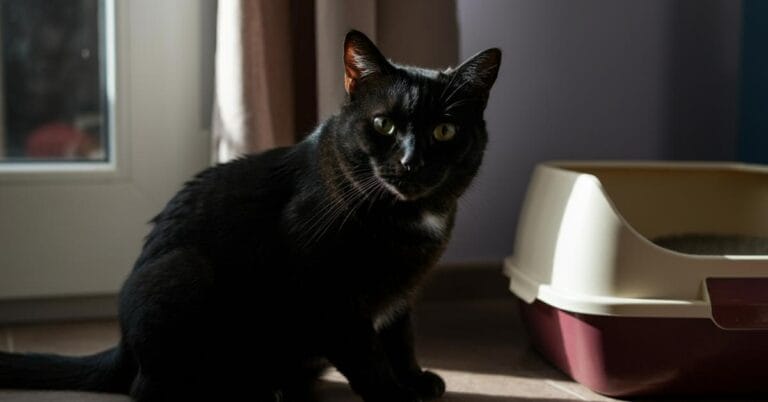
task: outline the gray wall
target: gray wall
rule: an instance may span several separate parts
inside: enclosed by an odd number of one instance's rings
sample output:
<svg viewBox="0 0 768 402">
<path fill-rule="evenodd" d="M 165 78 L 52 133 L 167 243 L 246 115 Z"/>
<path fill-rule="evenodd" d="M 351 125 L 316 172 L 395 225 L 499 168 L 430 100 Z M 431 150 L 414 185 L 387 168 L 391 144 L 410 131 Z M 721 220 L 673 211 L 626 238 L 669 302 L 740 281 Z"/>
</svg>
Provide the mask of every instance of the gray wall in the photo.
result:
<svg viewBox="0 0 768 402">
<path fill-rule="evenodd" d="M 736 145 L 738 63 L 741 25 L 741 1 L 597 0 L 457 0 L 460 58 L 465 58 L 485 48 L 496 46 L 504 51 L 501 70 L 486 113 L 490 142 L 481 174 L 462 203 L 453 240 L 443 260 L 449 263 L 498 261 L 512 253 L 517 217 L 532 168 L 539 161 L 550 159 L 735 159 Z"/>
</svg>

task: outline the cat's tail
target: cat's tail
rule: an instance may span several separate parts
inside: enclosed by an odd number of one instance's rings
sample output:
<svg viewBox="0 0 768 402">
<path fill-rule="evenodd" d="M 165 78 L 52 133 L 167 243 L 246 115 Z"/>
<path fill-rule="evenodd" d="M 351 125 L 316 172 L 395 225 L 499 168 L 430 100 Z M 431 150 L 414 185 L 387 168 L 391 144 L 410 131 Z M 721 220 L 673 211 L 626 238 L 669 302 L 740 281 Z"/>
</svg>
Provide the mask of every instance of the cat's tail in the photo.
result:
<svg viewBox="0 0 768 402">
<path fill-rule="evenodd" d="M 73 390 L 118 393 L 128 393 L 137 370 L 130 356 L 126 354 L 124 348 L 118 346 L 93 355 L 73 357 L 47 354 L 20 354 L 0 352 L 0 389 L 35 389 L 58 390 Z"/>
</svg>

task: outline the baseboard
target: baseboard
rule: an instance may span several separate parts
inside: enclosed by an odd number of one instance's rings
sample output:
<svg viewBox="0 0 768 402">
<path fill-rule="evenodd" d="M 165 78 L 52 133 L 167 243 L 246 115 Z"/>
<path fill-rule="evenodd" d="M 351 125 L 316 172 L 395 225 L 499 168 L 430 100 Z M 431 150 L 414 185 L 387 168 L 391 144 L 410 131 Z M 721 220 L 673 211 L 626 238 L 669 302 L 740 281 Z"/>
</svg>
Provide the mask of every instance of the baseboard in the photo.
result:
<svg viewBox="0 0 768 402">
<path fill-rule="evenodd" d="M 429 277 L 421 293 L 420 301 L 428 302 L 437 301 L 451 301 L 489 299 L 509 297 L 508 280 L 503 276 L 501 263 L 478 263 L 476 264 L 459 264 L 443 265 L 436 268 Z M 117 295 L 94 296 L 0 301 L 0 324 L 63 321 L 98 319 L 115 319 L 117 312 Z"/>
<path fill-rule="evenodd" d="M 9 300 L 0 301 L 0 324 L 67 321 L 98 319 L 114 319 L 117 314 L 117 295 L 101 295 L 99 296 L 87 296 L 37 299 Z"/>
<path fill-rule="evenodd" d="M 496 263 L 476 263 L 441 265 L 435 269 L 427 280 L 422 291 L 421 301 L 453 301 L 487 299 L 495 299 L 509 297 L 509 280 L 503 275 L 501 262 Z"/>
</svg>

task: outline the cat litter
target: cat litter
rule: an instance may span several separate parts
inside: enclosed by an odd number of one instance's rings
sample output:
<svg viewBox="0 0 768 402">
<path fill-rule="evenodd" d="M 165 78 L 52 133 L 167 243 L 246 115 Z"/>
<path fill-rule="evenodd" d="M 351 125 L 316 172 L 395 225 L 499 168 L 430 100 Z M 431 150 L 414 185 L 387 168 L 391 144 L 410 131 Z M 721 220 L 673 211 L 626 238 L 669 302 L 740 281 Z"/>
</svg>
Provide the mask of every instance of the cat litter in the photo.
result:
<svg viewBox="0 0 768 402">
<path fill-rule="evenodd" d="M 539 165 L 533 174 L 519 222 L 514 256 L 504 261 L 512 292 L 517 296 L 534 346 L 557 367 L 594 391 L 611 396 L 725 395 L 754 397 L 768 395 L 768 283 L 768 167 L 721 163 L 677 163 L 613 162 L 579 163 L 553 162 Z"/>
</svg>

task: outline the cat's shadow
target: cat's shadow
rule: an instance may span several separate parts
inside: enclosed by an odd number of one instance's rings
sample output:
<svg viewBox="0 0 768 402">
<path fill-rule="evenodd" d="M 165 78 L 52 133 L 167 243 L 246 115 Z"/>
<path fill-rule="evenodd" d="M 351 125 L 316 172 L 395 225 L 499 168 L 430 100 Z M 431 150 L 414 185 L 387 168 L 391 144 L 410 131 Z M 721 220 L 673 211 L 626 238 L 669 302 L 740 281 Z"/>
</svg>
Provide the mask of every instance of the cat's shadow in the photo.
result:
<svg viewBox="0 0 768 402">
<path fill-rule="evenodd" d="M 289 402 L 362 402 L 361 398 L 353 393 L 347 384 L 336 382 L 321 381 L 316 390 L 313 399 L 300 401 L 286 401 Z M 466 393 L 452 392 L 447 392 L 444 396 L 434 402 L 541 402 L 545 401 L 550 402 L 570 402 L 566 399 L 539 398 L 504 396 L 495 396 Z"/>
</svg>

